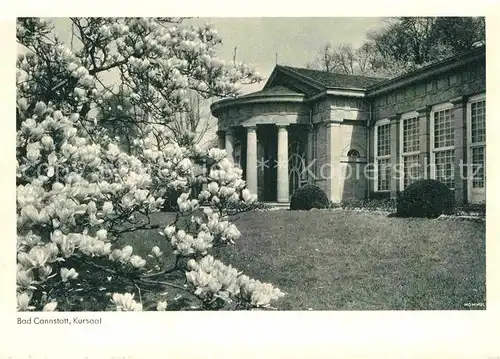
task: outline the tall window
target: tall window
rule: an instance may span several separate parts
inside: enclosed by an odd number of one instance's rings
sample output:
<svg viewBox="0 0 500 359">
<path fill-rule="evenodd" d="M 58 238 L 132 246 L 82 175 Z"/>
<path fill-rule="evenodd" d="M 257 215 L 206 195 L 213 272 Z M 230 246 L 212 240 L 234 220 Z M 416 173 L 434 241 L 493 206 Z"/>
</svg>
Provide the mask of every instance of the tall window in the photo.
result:
<svg viewBox="0 0 500 359">
<path fill-rule="evenodd" d="M 403 175 L 401 179 L 401 188 L 403 191 L 406 187 L 419 178 L 420 173 L 419 150 L 420 152 L 419 131 L 420 127 L 419 122 L 418 113 L 415 112 L 402 115 L 400 128 L 401 134 L 401 142 L 400 146 L 401 150 L 401 162 L 403 166 Z"/>
<path fill-rule="evenodd" d="M 471 196 L 476 197 L 480 194 L 483 198 L 472 198 L 473 201 L 478 200 L 484 200 L 484 190 L 486 181 L 485 164 L 486 128 L 486 105 L 485 94 L 471 97 L 468 104 L 468 128 L 469 166 L 469 174 L 472 175 L 469 179 L 469 187 L 471 191 Z"/>
<path fill-rule="evenodd" d="M 390 124 L 389 120 L 380 120 L 375 127 L 375 154 L 376 176 L 376 191 L 390 191 L 391 162 L 390 161 Z"/>
<path fill-rule="evenodd" d="M 452 109 L 453 105 L 450 102 L 445 104 L 434 106 L 431 115 L 431 168 L 435 179 L 440 181 L 445 184 L 451 189 L 454 189 L 454 127 L 452 119 Z"/>
</svg>

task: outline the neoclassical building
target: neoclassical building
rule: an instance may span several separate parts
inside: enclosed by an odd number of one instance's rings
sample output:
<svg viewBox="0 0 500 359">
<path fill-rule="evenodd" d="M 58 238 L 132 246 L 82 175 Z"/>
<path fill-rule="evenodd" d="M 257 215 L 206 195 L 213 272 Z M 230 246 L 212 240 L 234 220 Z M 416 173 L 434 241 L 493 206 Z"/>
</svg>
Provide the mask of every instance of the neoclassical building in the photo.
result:
<svg viewBox="0 0 500 359">
<path fill-rule="evenodd" d="M 485 165 L 486 86 L 485 63 L 485 45 L 396 78 L 387 79 L 339 74 L 280 65 L 276 66 L 262 90 L 236 98 L 225 99 L 212 104 L 211 111 L 218 120 L 219 147 L 226 149 L 229 158 L 243 169 L 248 188 L 257 195 L 260 201 L 287 203 L 296 188 L 310 182 L 321 187 L 332 201 L 337 202 L 352 198 L 368 198 L 395 197 L 411 183 L 419 178 L 435 178 L 445 183 L 455 194 L 457 203 L 485 201 L 486 170 Z"/>
</svg>

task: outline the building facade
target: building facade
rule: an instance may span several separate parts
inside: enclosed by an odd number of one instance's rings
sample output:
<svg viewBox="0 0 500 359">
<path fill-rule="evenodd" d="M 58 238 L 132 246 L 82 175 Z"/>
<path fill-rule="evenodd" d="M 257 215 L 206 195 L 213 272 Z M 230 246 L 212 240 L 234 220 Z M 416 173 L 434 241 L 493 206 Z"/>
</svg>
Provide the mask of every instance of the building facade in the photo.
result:
<svg viewBox="0 0 500 359">
<path fill-rule="evenodd" d="M 236 98 L 218 101 L 211 105 L 212 114 L 218 119 L 219 147 L 226 149 L 229 159 L 242 167 L 247 186 L 262 201 L 287 203 L 295 190 L 306 183 L 317 184 L 334 203 L 353 198 L 366 198 L 395 197 L 410 184 L 419 178 L 432 178 L 442 181 L 454 192 L 457 203 L 476 203 L 485 201 L 486 174 L 486 93 L 485 50 L 483 46 L 396 78 L 388 79 L 328 73 L 321 71 L 277 65 L 262 90 Z"/>
</svg>

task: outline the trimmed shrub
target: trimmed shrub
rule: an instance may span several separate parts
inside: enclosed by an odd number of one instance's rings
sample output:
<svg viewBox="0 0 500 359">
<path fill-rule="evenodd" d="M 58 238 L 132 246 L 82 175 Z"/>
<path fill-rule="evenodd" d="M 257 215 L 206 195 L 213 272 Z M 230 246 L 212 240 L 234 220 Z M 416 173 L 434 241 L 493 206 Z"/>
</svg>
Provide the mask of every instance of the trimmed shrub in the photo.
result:
<svg viewBox="0 0 500 359">
<path fill-rule="evenodd" d="M 309 210 L 313 208 L 322 209 L 329 207 L 330 203 L 324 191 L 317 186 L 308 184 L 304 186 L 297 189 L 293 194 L 291 198 L 290 209 L 293 210 Z"/>
<path fill-rule="evenodd" d="M 406 188 L 399 196 L 397 206 L 397 217 L 404 217 L 436 218 L 443 214 L 452 214 L 454 206 L 454 197 L 452 191 L 444 184 L 436 180 L 427 179 L 417 181 Z"/>
</svg>

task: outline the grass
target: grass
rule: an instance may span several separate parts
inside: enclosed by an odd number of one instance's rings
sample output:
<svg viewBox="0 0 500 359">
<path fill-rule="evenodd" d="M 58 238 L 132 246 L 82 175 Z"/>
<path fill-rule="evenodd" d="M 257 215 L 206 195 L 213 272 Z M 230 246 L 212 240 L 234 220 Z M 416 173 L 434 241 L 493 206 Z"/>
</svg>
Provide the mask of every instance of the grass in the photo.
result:
<svg viewBox="0 0 500 359">
<path fill-rule="evenodd" d="M 343 211 L 297 211 L 280 210 L 269 212 L 252 212 L 239 215 L 235 222 L 243 235 L 235 245 L 221 250 L 220 256 L 223 261 L 262 281 L 272 283 L 288 294 L 276 306 L 282 310 L 422 310 L 486 309 L 476 303 L 485 303 L 485 227 L 484 222 L 392 218 L 374 214 Z M 130 232 L 118 245 L 132 244 L 137 254 L 146 256 L 154 245 L 158 245 L 164 252 L 170 250 L 164 239 L 157 230 Z M 160 288 L 156 287 L 142 293 L 145 309 L 152 309 L 161 292 L 173 293 L 171 288 Z M 172 214 L 160 213 L 153 216 L 152 223 L 167 225 Z M 194 303 L 186 296 L 171 305 L 170 309 L 182 309 Z M 136 288 L 129 286 L 131 290 L 137 292 Z M 475 302 L 475 307 L 466 305 Z"/>
</svg>

